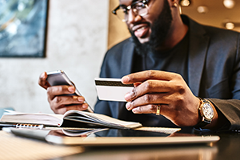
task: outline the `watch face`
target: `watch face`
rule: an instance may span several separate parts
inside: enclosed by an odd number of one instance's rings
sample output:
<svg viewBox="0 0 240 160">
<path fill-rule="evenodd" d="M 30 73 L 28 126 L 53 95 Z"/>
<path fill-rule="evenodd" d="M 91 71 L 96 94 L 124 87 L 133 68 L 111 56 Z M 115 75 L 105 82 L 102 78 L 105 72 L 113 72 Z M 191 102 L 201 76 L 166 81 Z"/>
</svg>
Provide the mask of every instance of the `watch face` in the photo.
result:
<svg viewBox="0 0 240 160">
<path fill-rule="evenodd" d="M 202 112 L 206 119 L 211 120 L 213 117 L 213 110 L 210 104 L 206 103 L 203 105 Z"/>
</svg>

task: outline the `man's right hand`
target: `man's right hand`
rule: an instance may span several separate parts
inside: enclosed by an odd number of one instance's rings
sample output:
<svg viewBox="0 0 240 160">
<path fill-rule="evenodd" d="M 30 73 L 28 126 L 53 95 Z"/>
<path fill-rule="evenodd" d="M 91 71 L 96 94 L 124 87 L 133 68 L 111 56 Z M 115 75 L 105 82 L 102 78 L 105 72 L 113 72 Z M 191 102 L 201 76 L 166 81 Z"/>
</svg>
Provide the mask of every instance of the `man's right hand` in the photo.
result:
<svg viewBox="0 0 240 160">
<path fill-rule="evenodd" d="M 38 84 L 42 87 L 47 90 L 48 101 L 53 112 L 57 114 L 64 114 L 66 111 L 71 110 L 85 110 L 88 108 L 88 104 L 85 103 L 85 98 L 81 96 L 70 96 L 66 94 L 73 94 L 75 91 L 75 87 L 73 86 L 64 85 L 60 86 L 50 86 L 46 79 L 47 79 L 47 74 L 48 73 L 44 72 L 40 75 L 39 79 Z"/>
</svg>

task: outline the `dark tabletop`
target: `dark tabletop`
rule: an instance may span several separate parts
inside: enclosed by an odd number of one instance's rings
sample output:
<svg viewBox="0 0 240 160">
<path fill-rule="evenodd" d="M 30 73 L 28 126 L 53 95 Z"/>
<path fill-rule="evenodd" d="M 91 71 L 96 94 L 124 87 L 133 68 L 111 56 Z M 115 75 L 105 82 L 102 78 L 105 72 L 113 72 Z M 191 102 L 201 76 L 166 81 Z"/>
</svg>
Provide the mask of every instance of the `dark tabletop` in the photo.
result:
<svg viewBox="0 0 240 160">
<path fill-rule="evenodd" d="M 143 146 L 123 146 L 119 147 L 115 146 L 107 147 L 85 147 L 85 151 L 82 153 L 61 158 L 61 159 L 66 160 L 84 159 L 85 160 L 91 159 L 98 160 L 141 160 L 154 160 L 158 159 L 175 160 L 175 159 L 180 160 L 240 160 L 240 133 L 236 132 L 230 132 L 212 133 L 206 132 L 208 133 L 195 132 L 194 130 L 194 134 L 203 135 L 217 135 L 221 138 L 218 142 L 207 144 L 192 144 L 168 145 Z"/>
</svg>

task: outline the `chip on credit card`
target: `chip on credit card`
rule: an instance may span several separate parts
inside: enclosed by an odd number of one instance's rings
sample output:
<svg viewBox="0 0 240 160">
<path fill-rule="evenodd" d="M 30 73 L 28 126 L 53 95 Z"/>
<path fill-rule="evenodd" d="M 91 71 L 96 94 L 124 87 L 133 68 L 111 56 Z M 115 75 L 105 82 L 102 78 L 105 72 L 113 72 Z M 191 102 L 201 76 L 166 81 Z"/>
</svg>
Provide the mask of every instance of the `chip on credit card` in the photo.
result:
<svg viewBox="0 0 240 160">
<path fill-rule="evenodd" d="M 109 78 L 95 78 L 95 83 L 98 96 L 99 99 L 102 100 L 111 101 L 115 101 L 126 102 L 126 100 L 124 98 L 127 92 L 131 91 L 134 87 L 134 85 L 132 84 L 123 84 L 121 81 L 121 79 Z"/>
</svg>

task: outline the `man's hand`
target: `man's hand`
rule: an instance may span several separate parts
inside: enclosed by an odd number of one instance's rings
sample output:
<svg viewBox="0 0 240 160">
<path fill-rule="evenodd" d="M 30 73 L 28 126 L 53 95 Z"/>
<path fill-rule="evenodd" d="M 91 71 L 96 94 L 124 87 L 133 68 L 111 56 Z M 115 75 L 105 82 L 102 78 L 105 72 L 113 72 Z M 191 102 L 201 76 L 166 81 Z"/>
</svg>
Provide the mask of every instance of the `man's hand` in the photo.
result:
<svg viewBox="0 0 240 160">
<path fill-rule="evenodd" d="M 69 96 L 66 94 L 73 94 L 75 91 L 75 87 L 73 86 L 66 86 L 68 85 L 60 86 L 50 86 L 46 79 L 47 79 L 47 74 L 48 73 L 44 72 L 40 75 L 39 79 L 38 84 L 42 87 L 47 90 L 48 101 L 50 105 L 50 106 L 54 113 L 63 114 L 67 111 L 70 110 L 85 110 L 88 108 L 88 104 L 84 103 L 85 101 L 84 97 L 80 96 Z"/>
<path fill-rule="evenodd" d="M 125 98 L 128 103 L 126 104 L 126 108 L 136 114 L 149 114 L 151 113 L 156 114 L 158 105 L 161 105 L 160 114 L 171 120 L 175 124 L 179 126 L 194 126 L 200 121 L 200 117 L 198 112 L 198 108 L 200 103 L 199 98 L 195 97 L 185 82 L 181 75 L 173 73 L 160 71 L 156 71 L 150 70 L 131 74 L 123 77 L 121 81 L 125 84 L 135 84 L 135 88 L 130 92 L 126 94 Z"/>
</svg>

